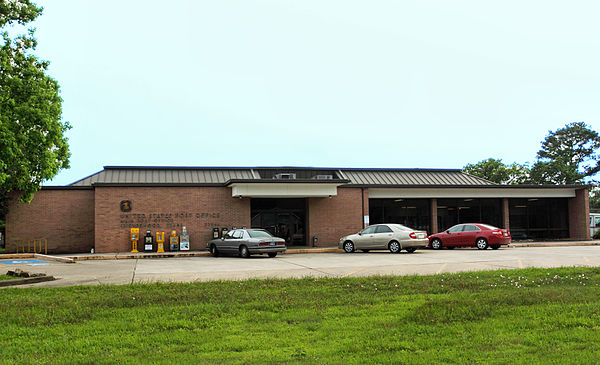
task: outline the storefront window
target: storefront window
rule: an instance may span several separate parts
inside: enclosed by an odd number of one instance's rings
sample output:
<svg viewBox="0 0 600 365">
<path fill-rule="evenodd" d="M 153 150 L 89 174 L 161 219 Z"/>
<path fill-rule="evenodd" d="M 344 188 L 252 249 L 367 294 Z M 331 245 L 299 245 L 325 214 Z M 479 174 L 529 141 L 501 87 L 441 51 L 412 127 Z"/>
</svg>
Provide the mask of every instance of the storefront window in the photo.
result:
<svg viewBox="0 0 600 365">
<path fill-rule="evenodd" d="M 461 223 L 483 223 L 498 227 L 502 226 L 502 199 L 480 199 L 462 198 L 460 199 L 438 199 L 437 202 L 438 207 L 437 211 L 438 215 L 438 229 L 441 231 L 445 230 L 454 225 Z"/>
<path fill-rule="evenodd" d="M 370 199 L 369 204 L 370 224 L 391 223 L 398 223 L 417 230 L 422 230 L 430 232 L 430 203 L 429 199 Z"/>
<path fill-rule="evenodd" d="M 510 221 L 510 228 L 511 234 L 514 239 L 552 239 L 565 238 L 569 237 L 568 212 L 568 200 L 564 198 L 546 199 L 539 199 L 534 198 L 530 199 L 509 199 Z"/>
</svg>

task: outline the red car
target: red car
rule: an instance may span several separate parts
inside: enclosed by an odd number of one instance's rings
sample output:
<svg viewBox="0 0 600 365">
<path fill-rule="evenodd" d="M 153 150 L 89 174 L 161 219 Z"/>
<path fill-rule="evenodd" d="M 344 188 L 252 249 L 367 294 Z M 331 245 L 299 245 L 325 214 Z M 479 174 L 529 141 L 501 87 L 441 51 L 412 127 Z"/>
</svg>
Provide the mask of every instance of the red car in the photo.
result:
<svg viewBox="0 0 600 365">
<path fill-rule="evenodd" d="M 510 231 L 485 224 L 477 223 L 466 223 L 456 225 L 443 232 L 431 235 L 429 238 L 429 247 L 436 249 L 440 249 L 444 247 L 451 249 L 455 247 L 476 247 L 481 250 L 487 249 L 489 245 L 493 249 L 498 249 L 502 245 L 508 245 L 511 241 Z"/>
</svg>

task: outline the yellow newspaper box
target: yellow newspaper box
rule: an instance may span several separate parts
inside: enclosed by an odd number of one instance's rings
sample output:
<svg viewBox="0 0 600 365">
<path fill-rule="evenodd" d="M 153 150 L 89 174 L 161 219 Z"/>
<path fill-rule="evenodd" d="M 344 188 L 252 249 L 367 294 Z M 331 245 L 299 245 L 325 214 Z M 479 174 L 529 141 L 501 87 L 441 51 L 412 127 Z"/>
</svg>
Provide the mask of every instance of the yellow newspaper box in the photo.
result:
<svg viewBox="0 0 600 365">
<path fill-rule="evenodd" d="M 140 252 L 137 249 L 137 245 L 139 238 L 139 228 L 131 228 L 130 233 L 130 238 L 132 242 L 132 248 L 131 252 L 134 253 Z"/>
<path fill-rule="evenodd" d="M 157 251 L 158 253 L 162 253 L 166 252 L 164 250 L 165 232 L 156 232 Z"/>
</svg>

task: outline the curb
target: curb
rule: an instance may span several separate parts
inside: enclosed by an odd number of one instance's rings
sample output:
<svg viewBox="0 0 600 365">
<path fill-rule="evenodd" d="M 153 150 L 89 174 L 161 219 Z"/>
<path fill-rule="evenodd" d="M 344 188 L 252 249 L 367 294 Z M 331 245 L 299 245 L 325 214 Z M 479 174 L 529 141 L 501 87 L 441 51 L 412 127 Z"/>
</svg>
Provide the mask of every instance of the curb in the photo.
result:
<svg viewBox="0 0 600 365">
<path fill-rule="evenodd" d="M 0 255 L 0 260 L 9 259 L 29 259 L 34 258 L 48 260 L 52 260 L 61 262 L 66 263 L 75 263 L 75 261 L 68 257 L 61 257 L 41 254 L 33 253 L 25 253 L 23 254 L 4 254 Z"/>
<path fill-rule="evenodd" d="M 14 286 L 17 285 L 31 284 L 36 283 L 56 280 L 57 279 L 52 276 L 40 276 L 36 277 L 31 277 L 18 279 L 4 280 L 0 280 L 0 287 Z"/>
<path fill-rule="evenodd" d="M 343 250 L 336 247 L 337 248 L 330 248 L 310 249 L 291 249 L 287 250 L 281 254 L 289 254 L 310 253 L 320 253 L 339 252 L 343 252 Z"/>
<path fill-rule="evenodd" d="M 65 263 L 74 263 L 76 262 L 72 259 L 67 257 L 60 257 L 47 255 L 41 254 L 34 254 L 34 257 L 37 258 L 49 260 L 53 260 Z"/>
<path fill-rule="evenodd" d="M 210 253 L 208 251 L 204 252 L 200 251 L 198 252 L 187 252 L 183 253 L 179 252 L 175 253 L 176 252 L 171 253 L 167 252 L 163 253 L 126 253 L 104 254 L 85 255 L 79 256 L 68 256 L 69 259 L 74 261 L 97 260 L 109 260 L 132 259 L 147 259 L 162 258 L 185 257 L 193 257 L 210 256 Z"/>
<path fill-rule="evenodd" d="M 557 247 L 580 246 L 596 246 L 600 245 L 600 241 L 593 241 L 589 242 L 559 242 L 537 243 L 512 243 L 507 245 L 507 247 L 511 247 L 515 248 L 522 247 Z"/>
<path fill-rule="evenodd" d="M 154 253 L 126 253 L 104 254 L 82 255 L 80 256 L 74 255 L 66 257 L 70 262 L 92 260 L 110 260 L 133 259 L 145 259 L 168 258 L 191 257 L 199 257 L 212 256 L 208 251 L 195 251 L 193 252 L 176 252 Z M 344 250 L 337 248 L 323 248 L 319 249 L 289 249 L 279 254 L 319 253 L 336 252 L 341 252 Z"/>
</svg>

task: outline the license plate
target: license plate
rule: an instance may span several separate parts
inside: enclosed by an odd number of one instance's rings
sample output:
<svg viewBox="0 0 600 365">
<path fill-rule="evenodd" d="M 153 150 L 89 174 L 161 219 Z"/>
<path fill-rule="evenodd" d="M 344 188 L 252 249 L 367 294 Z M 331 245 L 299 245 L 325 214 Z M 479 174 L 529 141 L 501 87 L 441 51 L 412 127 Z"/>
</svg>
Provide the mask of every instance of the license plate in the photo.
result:
<svg viewBox="0 0 600 365">
<path fill-rule="evenodd" d="M 276 242 L 270 242 L 270 246 L 275 246 L 276 244 Z"/>
<path fill-rule="evenodd" d="M 417 238 L 421 239 L 425 238 L 425 235 L 423 234 L 419 234 L 418 233 Z"/>
<path fill-rule="evenodd" d="M 503 236 L 506 237 L 509 235 L 507 233 L 503 233 Z"/>
</svg>

